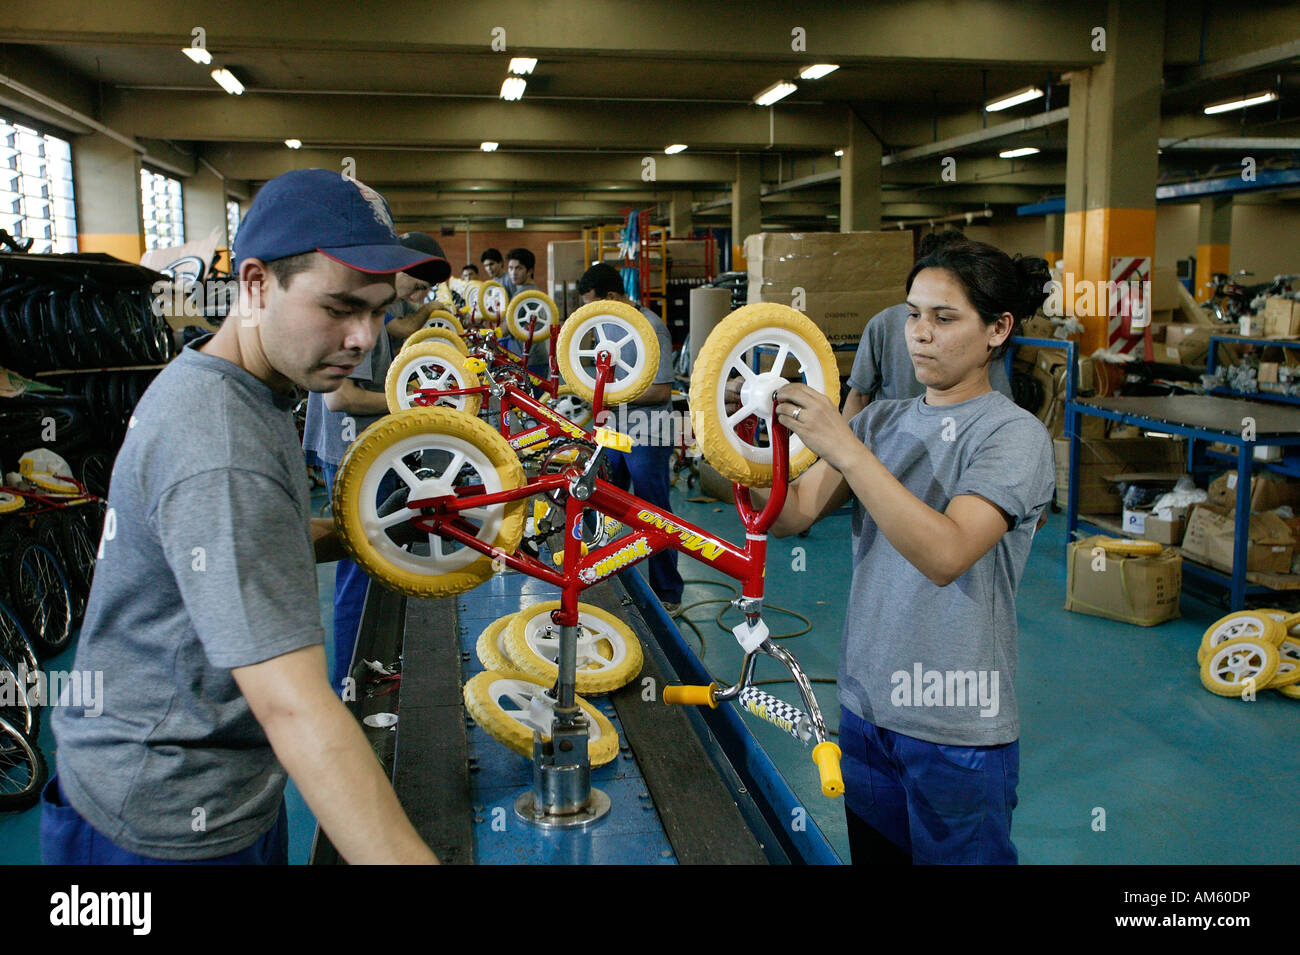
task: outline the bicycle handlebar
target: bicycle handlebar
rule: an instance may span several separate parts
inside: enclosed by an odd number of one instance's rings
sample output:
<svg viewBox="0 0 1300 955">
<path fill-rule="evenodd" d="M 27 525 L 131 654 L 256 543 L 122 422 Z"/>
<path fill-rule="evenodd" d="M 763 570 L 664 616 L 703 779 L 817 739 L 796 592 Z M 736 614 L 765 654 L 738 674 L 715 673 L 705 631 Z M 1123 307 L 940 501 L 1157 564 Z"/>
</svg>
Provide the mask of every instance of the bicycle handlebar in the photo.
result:
<svg viewBox="0 0 1300 955">
<path fill-rule="evenodd" d="M 829 741 L 823 741 L 813 748 L 812 757 L 818 768 L 822 791 L 825 796 L 832 798 L 843 795 L 845 788 L 840 765 L 841 751 L 837 744 Z"/>
</svg>

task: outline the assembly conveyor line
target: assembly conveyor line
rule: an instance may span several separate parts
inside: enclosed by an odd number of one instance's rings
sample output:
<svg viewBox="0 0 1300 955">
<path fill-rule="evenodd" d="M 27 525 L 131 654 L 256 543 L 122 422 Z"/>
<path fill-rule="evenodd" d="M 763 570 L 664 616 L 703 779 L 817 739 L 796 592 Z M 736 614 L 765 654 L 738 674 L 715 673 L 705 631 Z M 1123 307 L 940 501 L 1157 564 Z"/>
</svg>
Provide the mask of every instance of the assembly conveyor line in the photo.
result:
<svg viewBox="0 0 1300 955">
<path fill-rule="evenodd" d="M 357 700 L 350 704 L 359 719 L 375 712 L 397 712 L 397 727 L 364 729 L 391 773 L 397 795 L 415 827 L 445 864 L 723 864 L 837 863 L 839 859 L 811 818 L 799 811 L 796 797 L 729 704 L 715 709 L 665 706 L 659 698 L 666 683 L 708 682 L 704 669 L 634 569 L 584 591 L 583 600 L 614 613 L 635 631 L 646 653 L 641 675 L 619 691 L 590 701 L 618 728 L 621 753 L 612 763 L 592 770 L 592 785 L 611 797 L 610 815 L 585 830 L 548 830 L 529 825 L 513 814 L 514 799 L 532 786 L 532 762 L 491 738 L 467 716 L 461 693 L 464 682 L 482 669 L 473 648 L 480 632 L 498 616 L 559 595 L 556 591 L 517 573 L 501 573 L 467 594 L 438 600 L 407 599 L 372 582 L 363 615 L 353 671 L 358 680 Z M 401 654 L 402 680 L 396 693 L 367 697 L 363 659 L 392 663 Z M 319 832 L 311 862 L 330 865 L 340 859 Z"/>
</svg>

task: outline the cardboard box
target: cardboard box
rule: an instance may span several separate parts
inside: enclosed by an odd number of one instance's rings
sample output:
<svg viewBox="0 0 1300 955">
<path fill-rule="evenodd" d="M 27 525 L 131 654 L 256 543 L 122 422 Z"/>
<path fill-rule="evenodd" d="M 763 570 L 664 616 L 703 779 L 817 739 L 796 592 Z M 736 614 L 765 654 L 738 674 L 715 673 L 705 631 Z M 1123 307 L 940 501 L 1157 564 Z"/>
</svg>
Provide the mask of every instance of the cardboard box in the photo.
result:
<svg viewBox="0 0 1300 955">
<path fill-rule="evenodd" d="M 1143 538 L 1169 546 L 1178 546 L 1183 541 L 1186 525 L 1186 518 L 1182 516 L 1169 520 L 1158 518 L 1151 514 L 1145 519 Z"/>
<path fill-rule="evenodd" d="M 912 237 L 908 231 L 820 233 L 758 233 L 745 238 L 744 249 L 751 285 L 767 283 L 801 286 L 810 291 L 859 291 L 892 289 L 899 293 L 896 301 L 902 301 L 904 283 L 913 263 Z"/>
<path fill-rule="evenodd" d="M 706 278 L 709 273 L 709 266 L 705 239 L 668 239 L 667 244 L 669 259 L 669 281 Z M 712 274 L 718 275 L 718 250 L 715 243 Z"/>
<path fill-rule="evenodd" d="M 1100 535 L 1070 543 L 1067 572 L 1066 610 L 1144 626 L 1151 626 L 1180 616 L 1179 601 L 1181 589 L 1181 558 L 1175 550 L 1167 548 L 1159 555 L 1148 557 L 1128 557 L 1105 553 L 1099 549 Z"/>
<path fill-rule="evenodd" d="M 1079 468 L 1079 511 L 1084 514 L 1117 515 L 1123 512 L 1122 499 L 1116 483 L 1108 479 L 1118 474 L 1133 473 L 1182 471 L 1186 458 L 1186 444 L 1180 439 L 1142 438 L 1107 440 L 1082 440 Z M 1064 503 L 1068 489 L 1069 440 L 1059 437 L 1054 442 L 1058 501 Z"/>
<path fill-rule="evenodd" d="M 1291 338 L 1300 336 L 1300 301 L 1278 296 L 1270 296 L 1266 301 L 1262 315 L 1264 327 L 1263 334 L 1268 337 L 1277 338 Z"/>
<path fill-rule="evenodd" d="M 1193 507 L 1181 548 L 1188 556 L 1228 573 L 1232 572 L 1235 527 L 1234 512 L 1211 503 L 1201 503 Z M 1289 573 L 1296 539 L 1289 525 L 1275 513 L 1250 514 L 1247 570 L 1274 573 Z"/>
<path fill-rule="evenodd" d="M 589 264 L 585 259 L 584 241 L 579 240 L 553 241 L 547 244 L 547 288 L 552 290 L 569 282 L 577 282 Z M 563 307 L 557 297 L 557 304 L 563 311 Z"/>
<path fill-rule="evenodd" d="M 1269 473 L 1252 474 L 1250 498 L 1252 512 L 1270 511 L 1283 505 L 1300 506 L 1300 483 Z M 1214 479 L 1208 487 L 1209 502 L 1224 508 L 1235 508 L 1237 499 L 1236 494 L 1238 480 L 1236 471 L 1229 471 Z"/>
<path fill-rule="evenodd" d="M 748 303 L 767 301 L 796 306 L 801 300 L 803 312 L 833 341 L 859 341 L 869 321 L 882 311 L 903 301 L 905 296 L 902 290 L 841 292 L 818 292 L 807 290 L 796 300 L 794 289 L 800 287 L 781 284 L 757 285 L 750 283 Z"/>
<path fill-rule="evenodd" d="M 1205 365 L 1207 361 L 1211 331 L 1210 327 L 1179 324 L 1170 324 L 1165 327 L 1165 343 L 1154 347 L 1158 360 L 1193 366 Z"/>
</svg>

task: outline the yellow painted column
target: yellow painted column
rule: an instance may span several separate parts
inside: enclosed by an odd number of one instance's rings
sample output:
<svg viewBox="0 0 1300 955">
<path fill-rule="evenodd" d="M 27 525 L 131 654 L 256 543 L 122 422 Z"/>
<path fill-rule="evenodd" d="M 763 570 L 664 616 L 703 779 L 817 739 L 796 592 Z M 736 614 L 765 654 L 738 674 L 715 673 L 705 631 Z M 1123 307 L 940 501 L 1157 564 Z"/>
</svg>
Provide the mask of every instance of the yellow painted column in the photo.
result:
<svg viewBox="0 0 1300 955">
<path fill-rule="evenodd" d="M 732 270 L 743 270 L 747 267 L 743 247 L 746 236 L 762 232 L 760 165 L 759 157 L 753 156 L 738 156 L 736 176 L 732 186 Z"/>
<path fill-rule="evenodd" d="M 140 189 L 140 154 L 126 145 L 100 134 L 92 134 L 75 138 L 72 147 L 79 251 L 107 253 L 125 261 L 138 263 L 144 252 L 144 244 Z"/>
<path fill-rule="evenodd" d="M 1071 89 L 1068 137 L 1066 211 L 1064 231 L 1065 308 L 1085 325 L 1080 344 L 1084 355 L 1110 345 L 1110 284 L 1116 267 L 1134 259 L 1144 259 L 1153 267 L 1155 247 L 1155 198 L 1161 86 L 1161 59 L 1149 54 L 1163 45 L 1164 4 L 1158 0 L 1141 7 L 1110 0 L 1105 34 L 1106 61 L 1099 66 L 1070 74 Z"/>
</svg>

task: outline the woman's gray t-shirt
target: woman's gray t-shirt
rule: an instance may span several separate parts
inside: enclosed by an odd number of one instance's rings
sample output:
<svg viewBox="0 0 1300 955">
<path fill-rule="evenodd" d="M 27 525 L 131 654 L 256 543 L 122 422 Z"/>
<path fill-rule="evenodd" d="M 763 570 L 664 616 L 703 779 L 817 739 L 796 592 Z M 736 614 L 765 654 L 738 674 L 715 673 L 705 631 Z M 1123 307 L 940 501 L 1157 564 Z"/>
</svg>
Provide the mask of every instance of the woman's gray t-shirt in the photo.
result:
<svg viewBox="0 0 1300 955">
<path fill-rule="evenodd" d="M 843 639 L 839 677 L 839 699 L 845 707 L 877 726 L 940 744 L 970 746 L 999 745 L 1019 738 L 1016 687 L 1017 643 L 1016 590 L 1027 559 L 1038 519 L 1054 494 L 1054 469 L 1051 439 L 1040 421 L 994 390 L 956 405 L 929 406 L 923 398 L 873 401 L 850 422 L 854 432 L 906 488 L 933 509 L 943 513 L 955 496 L 976 495 L 993 503 L 1010 518 L 1013 527 L 959 578 L 942 588 L 928 579 L 895 549 L 858 501 L 853 512 L 853 577 Z"/>
</svg>

